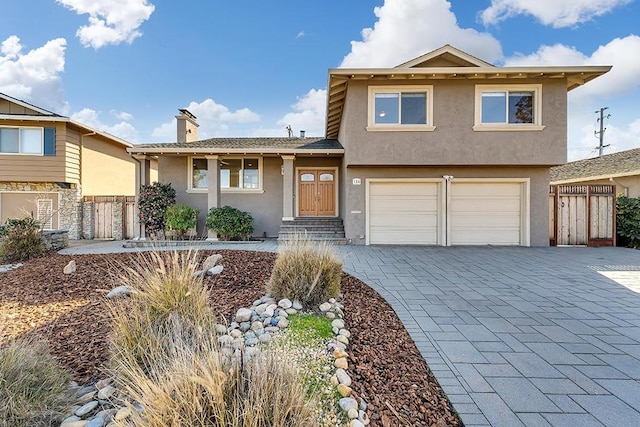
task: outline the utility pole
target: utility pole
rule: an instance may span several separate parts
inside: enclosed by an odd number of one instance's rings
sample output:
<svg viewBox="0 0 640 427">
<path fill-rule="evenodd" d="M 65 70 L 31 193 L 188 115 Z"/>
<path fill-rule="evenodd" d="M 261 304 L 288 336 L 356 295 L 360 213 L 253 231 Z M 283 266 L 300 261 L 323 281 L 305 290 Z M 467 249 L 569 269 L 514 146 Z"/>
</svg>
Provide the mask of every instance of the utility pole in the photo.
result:
<svg viewBox="0 0 640 427">
<path fill-rule="evenodd" d="M 603 107 L 594 113 L 599 114 L 599 118 L 597 120 L 599 123 L 599 131 L 594 131 L 594 136 L 599 137 L 599 146 L 595 148 L 599 149 L 599 158 L 603 153 L 603 149 L 610 146 L 610 144 L 604 145 L 604 134 L 606 130 L 604 126 L 604 120 L 610 118 L 611 114 L 604 115 L 604 113 L 609 107 Z"/>
</svg>

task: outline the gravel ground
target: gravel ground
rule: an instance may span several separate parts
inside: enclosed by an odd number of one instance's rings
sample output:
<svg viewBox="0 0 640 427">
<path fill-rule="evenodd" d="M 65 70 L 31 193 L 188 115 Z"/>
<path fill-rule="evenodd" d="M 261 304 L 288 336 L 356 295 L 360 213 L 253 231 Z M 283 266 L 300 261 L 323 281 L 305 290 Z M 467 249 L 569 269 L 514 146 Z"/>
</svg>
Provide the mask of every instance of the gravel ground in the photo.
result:
<svg viewBox="0 0 640 427">
<path fill-rule="evenodd" d="M 53 254 L 26 262 L 22 267 L 0 274 L 0 343 L 11 338 L 34 335 L 43 336 L 49 341 L 52 353 L 73 375 L 75 380 L 82 383 L 99 378 L 107 358 L 109 326 L 105 294 L 119 284 L 118 274 L 136 255 L 128 254 L 68 256 Z M 345 320 L 352 335 L 348 351 L 354 392 L 368 402 L 371 426 L 462 426 L 412 340 L 393 310 L 380 295 L 359 280 L 344 273 L 341 286 L 345 299 Z M 264 284 L 268 279 L 276 255 L 271 253 L 222 250 L 224 271 L 215 277 L 208 277 L 204 280 L 210 290 L 212 308 L 222 321 L 227 321 L 238 308 L 248 306 L 264 294 Z M 77 272 L 69 275 L 63 274 L 63 268 L 72 258 L 77 263 Z M 203 250 L 199 255 L 203 258 L 215 252 Z"/>
</svg>

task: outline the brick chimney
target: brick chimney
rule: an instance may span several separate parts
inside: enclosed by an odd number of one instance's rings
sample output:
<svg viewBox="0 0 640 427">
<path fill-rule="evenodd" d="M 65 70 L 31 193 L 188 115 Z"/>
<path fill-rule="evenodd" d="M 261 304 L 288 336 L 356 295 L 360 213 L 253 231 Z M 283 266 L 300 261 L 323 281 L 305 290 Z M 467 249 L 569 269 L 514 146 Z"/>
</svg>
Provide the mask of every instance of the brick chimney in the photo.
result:
<svg viewBox="0 0 640 427">
<path fill-rule="evenodd" d="M 199 126 L 196 121 L 196 116 L 194 115 L 186 109 L 179 109 L 180 114 L 176 116 L 177 124 L 177 142 L 180 143 L 198 141 L 198 128 Z"/>
</svg>

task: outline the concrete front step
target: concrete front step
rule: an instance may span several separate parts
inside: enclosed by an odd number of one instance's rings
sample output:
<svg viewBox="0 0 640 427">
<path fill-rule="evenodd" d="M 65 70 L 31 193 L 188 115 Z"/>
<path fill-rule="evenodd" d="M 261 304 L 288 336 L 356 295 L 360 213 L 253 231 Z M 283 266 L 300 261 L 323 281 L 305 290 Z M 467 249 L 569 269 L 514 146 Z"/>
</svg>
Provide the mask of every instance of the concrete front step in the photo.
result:
<svg viewBox="0 0 640 427">
<path fill-rule="evenodd" d="M 282 241 L 294 239 L 298 235 L 304 235 L 308 240 L 331 241 L 337 244 L 345 244 L 346 240 L 344 231 L 344 227 L 342 219 L 336 218 L 315 218 L 298 218 L 288 221 L 283 221 L 281 225 L 278 240 Z"/>
</svg>

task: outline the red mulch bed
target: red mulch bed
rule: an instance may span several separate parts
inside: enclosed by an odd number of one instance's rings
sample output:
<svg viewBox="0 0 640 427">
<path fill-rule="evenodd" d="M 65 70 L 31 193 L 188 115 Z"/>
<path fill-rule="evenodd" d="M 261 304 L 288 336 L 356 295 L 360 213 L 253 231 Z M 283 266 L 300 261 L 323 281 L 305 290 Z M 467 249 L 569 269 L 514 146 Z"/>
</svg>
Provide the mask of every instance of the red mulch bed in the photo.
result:
<svg viewBox="0 0 640 427">
<path fill-rule="evenodd" d="M 73 374 L 75 380 L 81 383 L 98 379 L 107 360 L 109 325 L 105 294 L 118 284 L 117 273 L 137 255 L 125 254 L 68 256 L 54 254 L 26 262 L 21 268 L 0 274 L 0 339 L 34 335 L 46 337 L 50 344 L 52 354 Z M 372 426 L 458 426 L 462 424 L 451 408 L 412 340 L 393 310 L 375 291 L 354 277 L 343 274 L 342 287 L 345 299 L 345 321 L 352 334 L 348 352 L 354 392 L 366 400 Z M 211 293 L 211 307 L 221 318 L 228 319 L 238 308 L 247 306 L 264 294 L 264 284 L 268 279 L 276 255 L 269 253 L 222 250 L 224 270 L 219 276 L 205 278 Z M 63 268 L 72 258 L 77 262 L 77 272 L 70 275 L 63 274 Z M 204 251 L 199 255 L 204 258 L 214 252 Z"/>
</svg>

